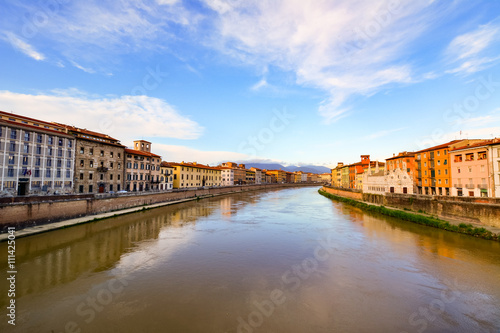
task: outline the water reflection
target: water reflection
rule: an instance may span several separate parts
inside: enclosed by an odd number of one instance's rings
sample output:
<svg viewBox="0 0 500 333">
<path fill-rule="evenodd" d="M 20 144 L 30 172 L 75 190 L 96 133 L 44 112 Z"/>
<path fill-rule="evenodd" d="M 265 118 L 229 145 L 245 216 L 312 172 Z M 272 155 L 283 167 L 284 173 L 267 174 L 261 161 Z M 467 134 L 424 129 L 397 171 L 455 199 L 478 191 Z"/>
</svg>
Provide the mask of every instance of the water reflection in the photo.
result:
<svg viewBox="0 0 500 333">
<path fill-rule="evenodd" d="M 253 332 L 416 331 L 421 327 L 409 324 L 409 317 L 420 308 L 424 308 L 451 288 L 459 288 L 460 294 L 435 320 L 427 322 L 426 332 L 454 331 L 491 331 L 499 328 L 500 291 L 497 286 L 500 275 L 500 244 L 430 228 L 362 211 L 319 196 L 312 188 L 238 194 L 201 200 L 128 215 L 17 240 L 17 277 L 18 325 L 11 327 L 0 321 L 0 331 L 31 332 L 63 332 L 68 323 L 73 323 L 83 332 L 237 332 L 242 319 Z M 332 251 L 308 273 L 301 264 L 314 257 L 318 247 L 326 242 Z M 269 300 L 274 290 L 282 290 L 285 301 L 274 308 L 268 317 L 258 309 Z M 263 321 L 258 325 L 252 324 L 256 317 L 259 312 Z M 2 306 L 8 301 L 3 293 L 0 297 Z M 1 243 L 0 250 L 6 253 L 6 243 Z M 1 263 L 4 268 L 7 260 L 3 255 Z M 0 272 L 0 278 L 5 281 L 5 272 Z"/>
</svg>

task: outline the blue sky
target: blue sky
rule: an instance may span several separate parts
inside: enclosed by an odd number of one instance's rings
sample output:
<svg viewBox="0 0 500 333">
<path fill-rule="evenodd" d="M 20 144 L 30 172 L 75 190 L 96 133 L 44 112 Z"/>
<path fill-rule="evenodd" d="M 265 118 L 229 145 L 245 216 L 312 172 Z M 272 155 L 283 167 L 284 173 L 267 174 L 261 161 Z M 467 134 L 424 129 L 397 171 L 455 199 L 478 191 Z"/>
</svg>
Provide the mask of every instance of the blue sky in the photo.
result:
<svg viewBox="0 0 500 333">
<path fill-rule="evenodd" d="M 0 41 L 0 109 L 45 120 L 62 122 L 110 134 L 129 146 L 135 138 L 153 141 L 153 150 L 169 161 L 195 161 L 212 164 L 229 160 L 255 160 L 288 164 L 314 164 L 332 167 L 338 162 L 355 163 L 361 154 L 370 154 L 372 158 L 382 160 L 397 152 L 416 150 L 457 138 L 500 138 L 500 1 L 465 1 L 273 0 L 224 0 L 78 1 L 58 0 L 25 2 L 5 0 L 1 2 Z"/>
</svg>

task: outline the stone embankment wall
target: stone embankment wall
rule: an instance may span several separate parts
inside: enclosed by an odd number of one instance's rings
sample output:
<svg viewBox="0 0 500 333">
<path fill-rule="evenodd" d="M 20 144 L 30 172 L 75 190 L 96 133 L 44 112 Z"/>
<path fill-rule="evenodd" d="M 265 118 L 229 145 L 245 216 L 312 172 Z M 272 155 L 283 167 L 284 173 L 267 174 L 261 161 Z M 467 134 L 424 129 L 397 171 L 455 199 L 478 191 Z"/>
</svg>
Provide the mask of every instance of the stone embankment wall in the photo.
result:
<svg viewBox="0 0 500 333">
<path fill-rule="evenodd" d="M 85 195 L 32 197 L 4 198 L 0 203 L 0 230 L 4 230 L 9 226 L 24 227 L 59 221 L 84 216 L 97 214 L 146 205 L 183 199 L 214 195 L 236 193 L 250 191 L 302 186 L 320 186 L 320 184 L 268 184 L 264 185 L 249 185 L 177 191 L 116 195 Z"/>
<path fill-rule="evenodd" d="M 408 209 L 416 212 L 420 211 L 437 216 L 443 219 L 451 219 L 461 221 L 465 223 L 477 223 L 490 226 L 500 227 L 500 199 L 496 198 L 466 197 L 430 196 L 403 194 L 388 194 L 384 195 L 356 192 L 353 194 L 352 190 L 341 189 L 325 186 L 323 188 L 326 192 L 340 196 L 375 204 L 402 209 Z"/>
</svg>

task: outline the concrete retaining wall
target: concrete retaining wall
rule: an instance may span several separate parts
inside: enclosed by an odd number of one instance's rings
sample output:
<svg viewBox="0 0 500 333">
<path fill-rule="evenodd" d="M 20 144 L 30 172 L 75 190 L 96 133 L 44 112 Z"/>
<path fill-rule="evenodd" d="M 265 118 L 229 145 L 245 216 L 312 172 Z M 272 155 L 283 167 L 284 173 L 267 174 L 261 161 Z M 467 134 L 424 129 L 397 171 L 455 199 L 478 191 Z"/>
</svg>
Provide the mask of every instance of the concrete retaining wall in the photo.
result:
<svg viewBox="0 0 500 333">
<path fill-rule="evenodd" d="M 78 198 L 60 196 L 56 198 L 52 197 L 38 197 L 38 202 L 32 197 L 23 202 L 7 203 L 0 204 L 0 230 L 5 231 L 8 226 L 15 226 L 19 228 L 64 220 L 84 216 L 91 215 L 113 211 L 145 205 L 171 201 L 208 195 L 226 194 L 250 191 L 301 186 L 310 186 L 313 184 L 268 184 L 264 185 L 251 185 L 237 186 L 203 189 L 197 189 L 181 191 L 149 193 L 118 195 L 110 195 L 102 197 L 97 196 Z M 320 186 L 318 183 L 314 186 Z"/>
<path fill-rule="evenodd" d="M 435 196 L 412 195 L 406 194 L 390 194 L 382 195 L 366 193 L 358 193 L 359 197 L 353 196 L 353 192 L 337 188 L 326 187 L 322 187 L 326 192 L 345 197 L 370 203 L 403 209 L 409 209 L 416 212 L 420 211 L 437 216 L 443 219 L 451 219 L 466 222 L 478 223 L 489 226 L 500 227 L 500 199 L 492 198 L 457 197 Z"/>
</svg>

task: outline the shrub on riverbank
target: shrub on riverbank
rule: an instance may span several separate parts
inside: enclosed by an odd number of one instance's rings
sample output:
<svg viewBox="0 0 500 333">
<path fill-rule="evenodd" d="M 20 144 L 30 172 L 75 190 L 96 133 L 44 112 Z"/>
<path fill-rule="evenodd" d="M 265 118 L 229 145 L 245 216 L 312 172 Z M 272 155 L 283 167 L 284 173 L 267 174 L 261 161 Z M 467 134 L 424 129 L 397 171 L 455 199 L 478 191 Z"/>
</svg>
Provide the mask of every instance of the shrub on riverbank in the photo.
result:
<svg viewBox="0 0 500 333">
<path fill-rule="evenodd" d="M 470 224 L 461 223 L 458 225 L 451 224 L 448 222 L 434 217 L 417 214 L 399 210 L 391 209 L 382 206 L 378 206 L 339 196 L 328 193 L 319 189 L 318 193 L 328 198 L 348 204 L 366 211 L 374 212 L 412 222 L 437 228 L 446 230 L 470 235 L 490 240 L 499 240 L 499 236 L 484 228 L 477 228 Z"/>
</svg>

